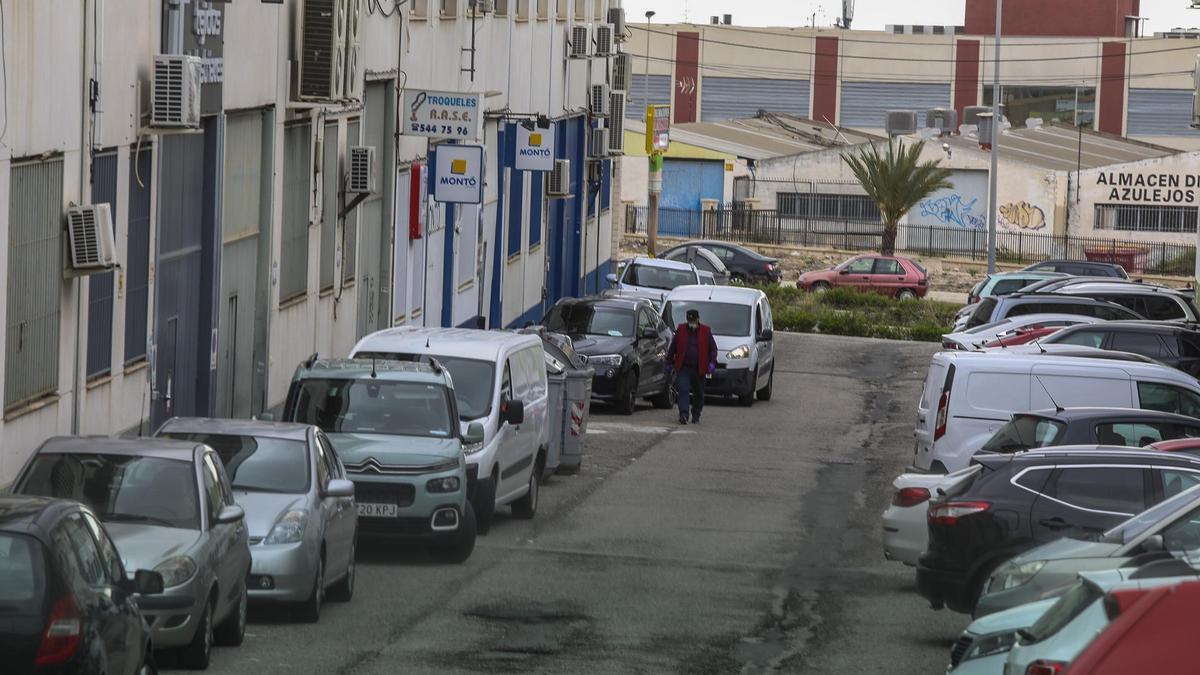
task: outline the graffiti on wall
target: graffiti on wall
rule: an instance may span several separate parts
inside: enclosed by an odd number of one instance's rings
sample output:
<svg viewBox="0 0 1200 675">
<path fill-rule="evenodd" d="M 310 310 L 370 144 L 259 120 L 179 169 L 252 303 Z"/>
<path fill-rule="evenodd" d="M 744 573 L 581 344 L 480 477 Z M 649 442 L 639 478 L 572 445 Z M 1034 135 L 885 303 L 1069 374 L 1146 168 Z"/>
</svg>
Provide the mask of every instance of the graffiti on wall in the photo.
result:
<svg viewBox="0 0 1200 675">
<path fill-rule="evenodd" d="M 999 209 L 1000 224 L 1011 229 L 1030 230 L 1040 230 L 1045 228 L 1046 222 L 1044 211 L 1039 207 L 1023 201 L 1001 205 Z"/>
<path fill-rule="evenodd" d="M 967 202 L 957 193 L 938 198 L 925 200 L 919 203 L 922 217 L 932 217 L 942 224 L 971 229 L 983 229 L 986 225 L 986 220 L 982 215 L 976 213 L 977 198 Z"/>
</svg>

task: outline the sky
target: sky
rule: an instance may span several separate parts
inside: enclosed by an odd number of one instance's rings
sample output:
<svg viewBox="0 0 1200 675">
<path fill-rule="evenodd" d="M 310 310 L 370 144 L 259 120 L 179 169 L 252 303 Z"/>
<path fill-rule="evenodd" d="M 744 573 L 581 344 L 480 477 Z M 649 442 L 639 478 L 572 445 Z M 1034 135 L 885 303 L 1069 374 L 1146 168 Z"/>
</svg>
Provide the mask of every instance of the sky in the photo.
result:
<svg viewBox="0 0 1200 675">
<path fill-rule="evenodd" d="M 654 23 L 682 22 L 685 18 L 693 23 L 708 23 L 711 16 L 732 13 L 734 25 L 753 26 L 793 26 L 810 25 L 816 12 L 818 25 L 831 25 L 841 14 L 842 0 L 623 0 L 628 22 L 642 22 L 647 9 L 655 11 Z M 882 30 L 886 24 L 949 25 L 962 25 L 965 0 L 857 0 L 853 28 L 867 30 Z M 1141 14 L 1149 18 L 1146 34 L 1178 27 L 1200 27 L 1200 10 L 1190 10 L 1190 0 L 1141 0 Z"/>
</svg>

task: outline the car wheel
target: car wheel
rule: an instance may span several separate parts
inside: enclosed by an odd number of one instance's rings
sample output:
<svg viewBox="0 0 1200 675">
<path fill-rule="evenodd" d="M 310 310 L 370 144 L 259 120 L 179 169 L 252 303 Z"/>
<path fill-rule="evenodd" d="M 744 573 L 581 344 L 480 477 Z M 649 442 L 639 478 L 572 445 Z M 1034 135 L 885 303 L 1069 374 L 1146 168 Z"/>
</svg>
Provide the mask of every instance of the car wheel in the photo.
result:
<svg viewBox="0 0 1200 675">
<path fill-rule="evenodd" d="M 898 291 L 896 296 L 898 300 L 904 301 L 911 300 L 916 298 L 915 292 L 910 289 L 905 288 Z"/>
<path fill-rule="evenodd" d="M 215 630 L 215 643 L 222 646 L 239 646 L 243 643 L 246 630 L 248 606 L 248 594 L 243 576 L 238 601 L 233 613 Z"/>
<path fill-rule="evenodd" d="M 511 509 L 515 517 L 528 520 L 534 518 L 538 507 L 540 484 L 540 477 L 544 469 L 544 456 L 539 452 L 534 468 L 530 476 L 528 491 L 523 497 L 513 503 Z"/>
<path fill-rule="evenodd" d="M 666 376 L 664 388 L 662 392 L 650 399 L 654 408 L 659 409 L 667 409 L 671 408 L 675 405 L 676 399 L 675 390 L 670 376 Z"/>
<path fill-rule="evenodd" d="M 774 368 L 772 366 L 766 386 L 761 389 L 757 392 L 757 397 L 759 401 L 770 401 L 772 397 Z"/>
<path fill-rule="evenodd" d="M 180 666 L 186 669 L 199 670 L 205 670 L 209 665 L 214 638 L 212 621 L 213 617 L 213 603 L 211 598 L 201 611 L 200 618 L 201 623 L 197 628 L 192 640 L 188 645 L 180 649 L 178 660 Z"/>
<path fill-rule="evenodd" d="M 460 564 L 466 561 L 472 553 L 475 546 L 477 527 L 476 516 L 470 502 L 466 502 L 461 525 L 458 532 L 446 541 L 433 543 L 429 546 L 431 553 L 440 560 L 447 563 Z"/>
<path fill-rule="evenodd" d="M 328 591 L 328 596 L 330 600 L 338 602 L 348 602 L 353 599 L 355 581 L 356 563 L 356 544 L 357 538 L 355 534 L 352 544 L 349 563 L 345 576 Z"/>
<path fill-rule="evenodd" d="M 475 492 L 475 498 L 471 501 L 478 525 L 478 533 L 482 535 L 488 534 L 494 520 L 495 506 L 496 484 L 498 473 L 494 471 L 492 475 L 486 479 L 478 481 Z"/>
<path fill-rule="evenodd" d="M 620 396 L 616 404 L 618 412 L 624 415 L 632 415 L 636 408 L 638 381 L 638 374 L 632 371 L 627 374 L 623 387 L 620 391 Z"/>
<path fill-rule="evenodd" d="M 309 598 L 300 605 L 298 613 L 300 620 L 306 623 L 315 623 L 319 621 L 325 590 L 324 551 L 319 558 L 312 588 Z"/>
<path fill-rule="evenodd" d="M 831 286 L 826 282 L 816 282 L 811 285 L 811 292 L 818 293 L 823 293 L 827 292 L 831 290 Z"/>
<path fill-rule="evenodd" d="M 751 381 L 747 392 L 742 394 L 738 394 L 738 402 L 741 407 L 752 407 L 755 399 L 755 388 L 757 380 L 757 370 L 756 368 L 751 377 Z"/>
</svg>

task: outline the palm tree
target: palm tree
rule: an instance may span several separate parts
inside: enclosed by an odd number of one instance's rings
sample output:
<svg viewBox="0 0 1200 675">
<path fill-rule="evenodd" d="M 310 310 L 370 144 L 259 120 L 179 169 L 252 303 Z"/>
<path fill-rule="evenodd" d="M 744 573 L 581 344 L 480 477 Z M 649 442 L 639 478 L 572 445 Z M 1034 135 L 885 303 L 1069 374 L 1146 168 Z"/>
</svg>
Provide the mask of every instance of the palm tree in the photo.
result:
<svg viewBox="0 0 1200 675">
<path fill-rule="evenodd" d="M 895 251 L 898 223 L 906 213 L 931 194 L 939 190 L 953 188 L 949 180 L 952 174 L 950 170 L 940 167 L 938 161 L 919 161 L 924 145 L 923 140 L 908 145 L 890 138 L 885 156 L 874 142 L 856 154 L 843 154 L 842 158 L 850 168 L 868 196 L 881 212 L 884 228 L 881 247 L 882 255 L 893 255 Z"/>
</svg>

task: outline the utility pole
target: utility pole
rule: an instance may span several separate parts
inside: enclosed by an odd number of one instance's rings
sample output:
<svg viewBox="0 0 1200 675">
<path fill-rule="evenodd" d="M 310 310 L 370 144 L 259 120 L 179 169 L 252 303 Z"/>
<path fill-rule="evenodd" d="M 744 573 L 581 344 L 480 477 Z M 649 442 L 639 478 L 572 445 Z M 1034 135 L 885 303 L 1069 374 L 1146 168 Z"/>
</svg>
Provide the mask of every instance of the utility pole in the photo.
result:
<svg viewBox="0 0 1200 675">
<path fill-rule="evenodd" d="M 644 88 L 644 102 L 646 106 L 645 121 L 645 132 L 649 162 L 647 208 L 647 252 L 650 257 L 656 257 L 656 250 L 659 210 L 659 199 L 662 181 L 662 155 L 655 147 L 655 128 L 657 121 L 653 108 L 650 104 L 648 87 L 650 50 L 650 22 L 656 12 L 646 11 L 647 31 Z"/>
<path fill-rule="evenodd" d="M 999 148 L 1001 140 L 1000 67 L 1002 15 L 1003 0 L 996 0 L 994 73 L 992 94 L 993 102 L 992 128 L 990 136 L 991 148 L 989 182 L 988 241 L 988 274 L 994 274 L 996 270 L 996 252 L 998 197 L 998 170 Z"/>
</svg>

